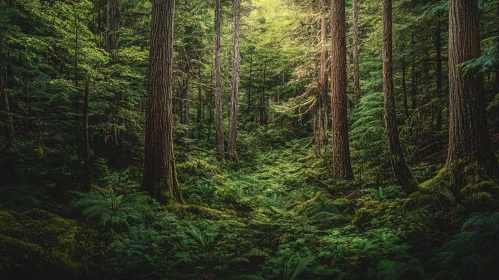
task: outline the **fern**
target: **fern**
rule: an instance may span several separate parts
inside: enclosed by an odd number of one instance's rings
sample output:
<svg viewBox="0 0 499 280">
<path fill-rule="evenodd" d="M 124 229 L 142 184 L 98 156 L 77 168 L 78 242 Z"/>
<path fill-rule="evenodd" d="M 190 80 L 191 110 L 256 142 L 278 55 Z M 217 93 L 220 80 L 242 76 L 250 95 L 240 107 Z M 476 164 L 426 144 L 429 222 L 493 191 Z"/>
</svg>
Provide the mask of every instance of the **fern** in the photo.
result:
<svg viewBox="0 0 499 280">
<path fill-rule="evenodd" d="M 310 263 L 315 260 L 315 256 L 309 256 L 299 261 L 298 264 L 294 264 L 294 262 L 295 256 L 291 256 L 285 263 L 285 265 L 283 275 L 283 280 L 293 280 L 298 279 L 298 278 L 305 270 L 309 263 Z"/>
<path fill-rule="evenodd" d="M 206 249 L 212 247 L 213 244 L 218 233 L 219 227 L 213 224 L 211 225 L 208 225 L 204 231 L 202 231 L 199 228 L 192 224 L 190 224 L 189 227 L 188 231 L 195 240 L 202 248 Z"/>
<path fill-rule="evenodd" d="M 110 180 L 111 184 L 105 189 L 97 188 L 88 193 L 72 191 L 78 198 L 74 199 L 70 204 L 72 208 L 80 210 L 84 218 L 96 226 L 101 227 L 109 226 L 113 228 L 121 228 L 128 227 L 132 224 L 141 222 L 144 214 L 151 211 L 152 199 L 144 192 L 140 192 L 136 190 L 136 185 L 121 179 L 115 180 L 117 175 L 112 176 L 116 176 Z M 128 179 L 125 175 L 124 179 Z"/>
<path fill-rule="evenodd" d="M 438 257 L 432 261 L 439 264 L 439 276 L 444 276 L 453 279 L 484 279 L 488 275 L 498 272 L 497 263 L 499 260 L 499 254 L 496 248 L 499 248 L 499 213 L 492 214 L 488 213 L 478 213 L 473 215 L 462 225 L 462 232 L 455 236 L 438 250 Z"/>
<path fill-rule="evenodd" d="M 396 188 L 393 186 L 388 186 L 385 188 L 381 187 L 380 186 L 378 190 L 374 189 L 370 189 L 370 192 L 373 197 L 377 200 L 382 201 L 386 199 L 390 196 L 394 194 L 396 192 Z"/>
</svg>

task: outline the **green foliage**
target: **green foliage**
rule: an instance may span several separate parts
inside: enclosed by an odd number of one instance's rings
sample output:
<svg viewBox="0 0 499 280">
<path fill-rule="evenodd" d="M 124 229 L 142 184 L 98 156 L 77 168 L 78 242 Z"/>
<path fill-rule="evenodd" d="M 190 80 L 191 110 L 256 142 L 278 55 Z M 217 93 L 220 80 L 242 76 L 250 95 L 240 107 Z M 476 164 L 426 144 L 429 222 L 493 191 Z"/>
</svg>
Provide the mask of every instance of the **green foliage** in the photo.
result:
<svg viewBox="0 0 499 280">
<path fill-rule="evenodd" d="M 492 248 L 498 248 L 499 236 L 499 213 L 474 213 L 462 226 L 461 233 L 458 234 L 438 249 L 438 257 L 432 261 L 438 265 L 437 272 L 438 279 L 476 279 L 485 278 L 498 272 L 497 262 L 499 259 L 498 251 Z"/>
<path fill-rule="evenodd" d="M 97 232 L 80 227 L 76 221 L 63 218 L 54 214 L 38 209 L 33 209 L 22 213 L 11 211 L 0 211 L 0 218 L 0 272 L 0 276 L 8 279 L 15 276 L 30 278 L 35 276 L 47 279 L 61 277 L 73 278 L 87 274 L 90 269 L 98 269 L 97 262 L 93 263 L 94 259 L 100 260 L 99 253 L 102 248 L 98 242 Z"/>
<path fill-rule="evenodd" d="M 380 201 L 384 200 L 393 196 L 397 191 L 397 190 L 396 186 L 388 186 L 384 188 L 380 186 L 378 190 L 374 189 L 369 189 L 370 194 L 377 200 Z"/>
<path fill-rule="evenodd" d="M 305 270 L 308 265 L 309 264 L 316 258 L 312 256 L 311 256 L 304 258 L 299 258 L 299 262 L 296 264 L 295 260 L 295 256 L 291 256 L 285 263 L 282 278 L 284 280 L 293 280 L 298 279 L 298 278 Z"/>
<path fill-rule="evenodd" d="M 379 184 L 383 182 L 389 175 L 390 158 L 387 150 L 388 144 L 387 139 L 384 133 L 384 127 L 383 116 L 384 112 L 383 103 L 383 94 L 378 92 L 372 92 L 370 93 L 364 93 L 358 104 L 356 105 L 353 116 L 354 121 L 350 133 L 351 145 L 354 149 L 352 156 L 355 160 L 361 177 L 369 182 Z"/>
<path fill-rule="evenodd" d="M 190 224 L 189 227 L 189 231 L 188 231 L 195 240 L 202 248 L 207 249 L 208 249 L 213 246 L 215 239 L 218 234 L 219 228 L 214 224 L 210 224 L 206 226 L 206 227 L 202 232 L 199 228 L 192 224 Z"/>
<path fill-rule="evenodd" d="M 151 209 L 152 205 L 152 199 L 144 192 L 138 191 L 138 185 L 129 179 L 128 171 L 120 173 L 111 173 L 105 180 L 107 184 L 107 189 L 95 187 L 90 193 L 72 192 L 79 197 L 74 199 L 71 205 L 74 209 L 80 210 L 84 218 L 96 226 L 104 228 L 109 225 L 112 228 L 128 227 L 134 224 L 140 224 L 143 220 L 145 213 Z"/>
</svg>

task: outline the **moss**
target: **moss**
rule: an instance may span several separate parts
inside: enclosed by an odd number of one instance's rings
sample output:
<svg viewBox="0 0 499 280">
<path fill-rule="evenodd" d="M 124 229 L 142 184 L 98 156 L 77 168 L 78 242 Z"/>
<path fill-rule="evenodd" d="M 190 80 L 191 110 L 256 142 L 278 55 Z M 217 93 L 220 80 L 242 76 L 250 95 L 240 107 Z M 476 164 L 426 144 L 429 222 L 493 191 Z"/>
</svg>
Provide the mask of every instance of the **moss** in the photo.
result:
<svg viewBox="0 0 499 280">
<path fill-rule="evenodd" d="M 0 228 L 0 267 L 7 267 L 6 273 L 29 275 L 28 274 L 47 276 L 71 276 L 84 274 L 94 266 L 92 261 L 81 261 L 90 255 L 100 252 L 100 247 L 92 240 L 97 240 L 97 232 L 81 228 L 76 222 L 39 209 L 34 209 L 23 213 L 4 211 L 0 211 L 0 224 L 6 225 Z"/>
<path fill-rule="evenodd" d="M 355 216 L 353 220 L 353 224 L 360 226 L 365 226 L 374 219 L 380 219 L 387 215 L 395 215 L 400 213 L 404 210 L 402 206 L 403 206 L 404 200 L 394 200 L 378 201 L 372 200 L 374 201 L 368 201 L 360 208 L 355 211 Z"/>
<path fill-rule="evenodd" d="M 317 194 L 311 199 L 297 205 L 296 205 L 294 209 L 297 214 L 301 213 L 311 206 L 320 198 L 322 194 L 321 192 L 317 192 Z"/>
<path fill-rule="evenodd" d="M 499 187 L 494 181 L 483 181 L 473 184 L 472 182 L 460 190 L 460 196 L 463 200 L 464 205 L 473 210 L 480 210 L 493 209 L 499 207 L 498 203 Z"/>
<path fill-rule="evenodd" d="M 454 195 L 451 191 L 451 182 L 449 173 L 446 169 L 442 169 L 437 176 L 419 185 L 418 189 L 408 197 L 405 207 L 409 210 L 414 210 L 420 208 L 426 208 L 433 209 L 433 211 L 438 211 L 452 207 L 456 204 L 456 199 Z"/>
<path fill-rule="evenodd" d="M 189 160 L 183 163 L 179 164 L 177 164 L 177 168 L 182 172 L 188 173 L 191 174 L 195 174 L 200 171 L 215 174 L 221 175 L 223 173 L 221 168 L 217 166 L 209 164 L 209 163 L 201 159 L 190 157 Z"/>
</svg>

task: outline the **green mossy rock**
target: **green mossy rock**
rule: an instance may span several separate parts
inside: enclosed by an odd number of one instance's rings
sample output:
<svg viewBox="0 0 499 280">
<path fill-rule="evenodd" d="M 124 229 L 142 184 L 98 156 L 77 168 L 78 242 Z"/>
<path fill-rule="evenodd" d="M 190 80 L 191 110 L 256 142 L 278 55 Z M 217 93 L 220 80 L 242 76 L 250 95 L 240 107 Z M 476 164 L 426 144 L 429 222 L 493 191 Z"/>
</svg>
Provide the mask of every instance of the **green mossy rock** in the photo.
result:
<svg viewBox="0 0 499 280">
<path fill-rule="evenodd" d="M 83 278 L 96 268 L 90 256 L 99 256 L 100 248 L 94 241 L 99 239 L 95 231 L 81 228 L 76 222 L 39 209 L 33 209 L 22 213 L 11 211 L 0 211 L 0 258 L 0 278 L 9 279 L 14 276 L 18 279 L 28 279 L 32 277 L 40 278 L 67 279 Z"/>
</svg>

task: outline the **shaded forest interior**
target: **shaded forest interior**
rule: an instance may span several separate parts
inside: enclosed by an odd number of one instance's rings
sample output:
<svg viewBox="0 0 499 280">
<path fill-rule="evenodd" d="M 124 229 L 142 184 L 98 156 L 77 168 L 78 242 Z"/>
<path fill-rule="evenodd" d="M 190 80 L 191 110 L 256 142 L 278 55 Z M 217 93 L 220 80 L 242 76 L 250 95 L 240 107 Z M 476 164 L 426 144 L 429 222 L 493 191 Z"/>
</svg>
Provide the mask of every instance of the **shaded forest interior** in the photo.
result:
<svg viewBox="0 0 499 280">
<path fill-rule="evenodd" d="M 499 0 L 19 0 L 0 0 L 0 279 L 255 279 L 498 279 L 499 265 Z"/>
</svg>

